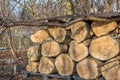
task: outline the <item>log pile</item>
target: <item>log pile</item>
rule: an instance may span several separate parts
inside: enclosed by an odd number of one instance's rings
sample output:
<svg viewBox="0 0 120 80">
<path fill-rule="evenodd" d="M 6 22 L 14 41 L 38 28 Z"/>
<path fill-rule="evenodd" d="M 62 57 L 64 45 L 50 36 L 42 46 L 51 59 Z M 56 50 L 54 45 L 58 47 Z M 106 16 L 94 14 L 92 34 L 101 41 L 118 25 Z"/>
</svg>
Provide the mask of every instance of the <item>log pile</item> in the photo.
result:
<svg viewBox="0 0 120 80">
<path fill-rule="evenodd" d="M 69 76 L 75 73 L 76 73 L 81 77 L 88 80 L 95 79 L 97 80 L 100 76 L 103 76 L 105 79 L 110 80 L 119 80 L 120 76 L 120 42 L 119 44 L 120 36 L 120 28 L 117 24 L 117 22 L 95 22 L 93 21 L 92 23 L 86 22 L 80 21 L 82 22 L 77 22 L 71 25 L 66 28 L 56 27 L 51 27 L 47 29 L 49 30 L 40 30 L 31 36 L 31 40 L 35 43 L 37 43 L 38 44 L 29 48 L 27 53 L 28 59 L 28 64 L 26 65 L 26 69 L 29 73 L 30 72 L 45 74 L 57 73 L 62 76 Z M 115 74 L 117 75 L 115 76 L 111 76 Z"/>
</svg>

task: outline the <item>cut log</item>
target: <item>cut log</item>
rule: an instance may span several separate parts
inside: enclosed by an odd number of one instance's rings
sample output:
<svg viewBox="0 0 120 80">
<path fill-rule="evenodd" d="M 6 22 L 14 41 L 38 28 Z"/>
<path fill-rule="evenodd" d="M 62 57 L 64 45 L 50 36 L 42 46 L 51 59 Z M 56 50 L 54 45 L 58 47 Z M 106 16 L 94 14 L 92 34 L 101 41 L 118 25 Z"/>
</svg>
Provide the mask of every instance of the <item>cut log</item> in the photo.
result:
<svg viewBox="0 0 120 80">
<path fill-rule="evenodd" d="M 34 34 L 30 36 L 32 37 L 30 37 L 33 42 L 37 42 L 41 44 L 43 41 L 49 37 L 48 33 L 44 30 L 40 30 L 38 31 Z"/>
<path fill-rule="evenodd" d="M 55 65 L 58 72 L 61 76 L 67 76 L 72 75 L 72 74 L 74 71 L 74 64 L 71 58 L 69 58 L 71 57 L 66 54 L 61 54 L 56 58 L 55 63 Z"/>
<path fill-rule="evenodd" d="M 27 55 L 31 62 L 32 61 L 39 61 L 41 56 L 41 50 L 40 45 L 36 45 L 34 46 L 29 48 L 27 52 Z"/>
<path fill-rule="evenodd" d="M 120 56 L 117 57 L 106 62 L 104 66 L 102 68 L 102 74 L 105 78 L 107 80 L 120 80 Z"/>
<path fill-rule="evenodd" d="M 73 60 L 77 62 L 83 59 L 88 56 L 89 52 L 88 54 L 88 48 L 82 43 L 80 43 L 80 44 L 75 41 L 71 41 L 70 44 L 69 52 L 70 56 Z"/>
<path fill-rule="evenodd" d="M 87 39 L 83 41 L 83 44 L 88 47 L 89 45 L 90 47 L 91 39 Z"/>
<path fill-rule="evenodd" d="M 56 41 L 61 43 L 62 42 L 65 40 L 66 36 L 66 30 L 64 28 L 58 27 L 54 27 L 56 28 L 52 28 L 48 29 L 50 34 L 51 34 Z"/>
<path fill-rule="evenodd" d="M 71 38 L 77 41 L 78 42 L 80 42 L 86 39 L 88 35 L 88 31 L 89 33 L 88 29 L 88 25 L 84 22 L 78 22 L 74 24 L 71 26 L 71 31 L 72 33 Z"/>
<path fill-rule="evenodd" d="M 32 72 L 32 67 L 30 65 L 26 65 L 26 71 L 31 72 Z"/>
<path fill-rule="evenodd" d="M 67 45 L 62 45 L 53 40 L 46 40 L 42 45 L 42 55 L 46 57 L 55 57 L 61 53 L 62 52 L 66 52 L 67 50 Z"/>
<path fill-rule="evenodd" d="M 77 62 L 76 68 L 78 75 L 83 78 L 89 80 L 94 79 L 100 75 L 99 72 L 101 71 L 96 67 L 102 63 L 92 58 L 87 58 L 83 60 L 78 63 Z"/>
<path fill-rule="evenodd" d="M 107 34 L 111 31 L 115 29 L 117 25 L 117 23 L 115 22 L 93 22 L 91 26 L 92 26 L 92 29 L 96 36 L 101 36 Z"/>
<path fill-rule="evenodd" d="M 32 72 L 36 73 L 40 71 L 38 69 L 39 63 L 39 62 L 31 62 Z"/>
<path fill-rule="evenodd" d="M 71 31 L 66 31 L 66 37 L 64 41 L 63 43 L 62 41 L 63 44 L 70 45 L 71 39 L 72 41 L 71 36 Z"/>
<path fill-rule="evenodd" d="M 119 42 L 118 44 L 117 40 L 113 39 L 112 37 L 107 35 L 108 36 L 103 36 L 96 39 L 92 41 L 89 49 L 91 55 L 95 58 L 101 60 L 107 60 L 116 56 L 119 54 Z"/>
<path fill-rule="evenodd" d="M 57 72 L 56 68 L 55 67 L 55 59 L 53 58 L 42 57 L 39 64 L 39 72 L 43 74 L 48 74 Z"/>
</svg>

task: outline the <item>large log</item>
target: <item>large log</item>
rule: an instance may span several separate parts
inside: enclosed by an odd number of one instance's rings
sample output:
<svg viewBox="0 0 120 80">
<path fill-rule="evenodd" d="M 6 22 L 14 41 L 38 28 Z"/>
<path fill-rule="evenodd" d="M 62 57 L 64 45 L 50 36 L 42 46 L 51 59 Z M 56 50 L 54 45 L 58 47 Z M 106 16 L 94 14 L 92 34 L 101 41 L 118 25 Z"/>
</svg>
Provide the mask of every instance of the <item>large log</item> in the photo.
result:
<svg viewBox="0 0 120 80">
<path fill-rule="evenodd" d="M 56 68 L 55 67 L 55 59 L 53 58 L 42 57 L 40 60 L 39 67 L 39 72 L 43 74 L 48 74 L 57 72 Z"/>
<path fill-rule="evenodd" d="M 67 76 L 72 75 L 72 74 L 74 71 L 74 64 L 71 58 L 69 58 L 71 57 L 66 54 L 61 54 L 56 58 L 55 63 L 55 65 L 58 72 L 61 76 Z"/>
<path fill-rule="evenodd" d="M 117 57 L 106 62 L 104 66 L 102 66 L 102 74 L 105 78 L 107 80 L 120 80 L 120 56 Z"/>
<path fill-rule="evenodd" d="M 98 36 L 98 37 L 102 35 L 108 34 L 108 33 L 116 28 L 117 24 L 116 22 L 93 22 L 91 26 L 92 26 L 92 29 L 96 36 Z"/>
<path fill-rule="evenodd" d="M 72 59 L 77 62 L 83 59 L 89 55 L 88 50 L 88 49 L 83 43 L 79 43 L 75 41 L 71 41 L 70 44 L 69 53 Z"/>
<path fill-rule="evenodd" d="M 100 69 L 96 68 L 99 66 L 97 65 L 103 64 L 95 59 L 88 57 L 90 58 L 87 58 L 83 60 L 78 63 L 77 62 L 76 68 L 78 75 L 83 78 L 87 80 L 89 80 L 97 78 L 100 74 L 98 73 L 100 73 Z"/>
<path fill-rule="evenodd" d="M 38 31 L 34 34 L 30 36 L 32 37 L 30 37 L 33 42 L 37 42 L 41 44 L 43 41 L 49 37 L 48 33 L 44 30 L 40 30 Z"/>
<path fill-rule="evenodd" d="M 51 39 L 47 40 L 42 44 L 42 55 L 48 57 L 55 57 L 61 53 L 62 52 L 66 52 L 67 50 L 67 45 L 57 43 L 57 42 Z"/>
<path fill-rule="evenodd" d="M 34 45 L 36 46 L 29 47 L 28 52 L 27 50 L 27 55 L 30 61 L 39 61 L 41 56 L 41 50 L 40 45 Z"/>
<path fill-rule="evenodd" d="M 50 34 L 51 34 L 56 41 L 61 43 L 62 42 L 65 40 L 66 36 L 66 30 L 64 28 L 58 27 L 53 27 L 55 28 L 50 28 L 48 29 Z"/>
<path fill-rule="evenodd" d="M 73 23 L 75 24 L 71 25 L 71 29 L 72 35 L 71 33 L 71 38 L 77 41 L 78 42 L 80 42 L 86 39 L 88 35 L 89 31 L 88 30 L 88 25 L 84 22 L 76 22 L 78 23 Z"/>
<path fill-rule="evenodd" d="M 119 54 L 119 44 L 116 40 L 111 37 L 112 36 L 106 35 L 108 36 L 103 36 L 96 39 L 92 41 L 89 49 L 91 55 L 95 58 L 101 60 L 107 60 L 116 56 Z"/>
</svg>

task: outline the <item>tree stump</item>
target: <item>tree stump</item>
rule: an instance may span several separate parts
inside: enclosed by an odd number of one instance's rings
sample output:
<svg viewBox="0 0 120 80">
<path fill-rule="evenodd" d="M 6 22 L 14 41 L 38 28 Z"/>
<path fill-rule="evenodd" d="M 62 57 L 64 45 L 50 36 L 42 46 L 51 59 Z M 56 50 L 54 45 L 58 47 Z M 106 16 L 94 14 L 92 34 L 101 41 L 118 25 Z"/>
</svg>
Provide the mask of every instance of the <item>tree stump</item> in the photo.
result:
<svg viewBox="0 0 120 80">
<path fill-rule="evenodd" d="M 97 59 L 101 60 L 105 61 L 103 60 L 107 60 L 116 56 L 119 54 L 119 43 L 114 39 L 110 36 L 104 36 L 100 37 L 92 41 L 89 49 L 90 53 L 93 57 Z"/>
<path fill-rule="evenodd" d="M 56 27 L 48 29 L 50 34 L 51 34 L 56 41 L 61 43 L 62 42 L 65 40 L 66 36 L 66 30 L 63 28 L 59 27 Z"/>
<path fill-rule="evenodd" d="M 92 58 L 87 58 L 83 60 L 78 63 L 77 62 L 76 68 L 78 75 L 83 78 L 88 80 L 92 79 L 96 79 L 94 78 L 98 77 L 99 73 L 99 68 L 98 70 L 97 66 L 102 63 Z"/>
<path fill-rule="evenodd" d="M 98 37 L 103 35 L 108 34 L 108 33 L 116 28 L 117 24 L 116 22 L 93 22 L 91 26 L 92 26 L 92 29 L 96 36 L 98 36 Z"/>
<path fill-rule="evenodd" d="M 117 57 L 106 62 L 104 66 L 102 68 L 102 74 L 105 78 L 107 80 L 119 80 L 120 78 L 120 56 Z"/>
<path fill-rule="evenodd" d="M 78 42 L 80 42 L 86 39 L 88 35 L 88 31 L 89 33 L 88 29 L 88 25 L 84 22 L 78 22 L 76 23 L 72 25 L 71 24 L 71 29 L 72 35 L 71 33 L 71 38 L 77 41 Z"/>
<path fill-rule="evenodd" d="M 44 30 L 40 30 L 38 31 L 34 34 L 30 36 L 32 37 L 30 37 L 33 42 L 37 42 L 41 44 L 41 43 L 49 37 L 48 33 Z"/>
<path fill-rule="evenodd" d="M 34 46 L 29 48 L 27 52 L 27 55 L 31 62 L 32 61 L 39 61 L 41 56 L 41 50 L 40 45 L 36 45 Z"/>
<path fill-rule="evenodd" d="M 42 45 L 42 55 L 46 57 L 55 57 L 61 53 L 62 52 L 66 52 L 67 50 L 67 45 L 62 45 L 53 40 L 46 40 Z"/>
<path fill-rule="evenodd" d="M 55 65 L 58 72 L 61 76 L 67 76 L 72 75 L 72 74 L 74 71 L 74 64 L 71 58 L 69 58 L 71 57 L 66 54 L 61 54 L 56 58 L 55 63 Z"/>
<path fill-rule="evenodd" d="M 69 53 L 72 59 L 77 62 L 83 59 L 89 55 L 88 50 L 88 48 L 82 43 L 80 43 L 80 44 L 75 41 L 71 41 L 70 44 Z"/>
<path fill-rule="evenodd" d="M 39 64 L 39 72 L 43 74 L 48 74 L 57 72 L 55 66 L 55 59 L 53 58 L 42 57 Z"/>
</svg>

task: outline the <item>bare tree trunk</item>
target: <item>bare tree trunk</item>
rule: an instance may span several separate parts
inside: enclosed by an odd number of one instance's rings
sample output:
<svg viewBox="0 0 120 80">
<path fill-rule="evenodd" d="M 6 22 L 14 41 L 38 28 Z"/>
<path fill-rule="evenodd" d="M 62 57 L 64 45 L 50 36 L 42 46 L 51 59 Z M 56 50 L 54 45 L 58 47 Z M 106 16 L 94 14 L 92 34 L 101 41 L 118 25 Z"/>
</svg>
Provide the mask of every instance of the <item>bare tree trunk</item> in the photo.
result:
<svg viewBox="0 0 120 80">
<path fill-rule="evenodd" d="M 17 54 L 14 48 L 12 40 L 11 32 L 9 28 L 5 31 L 7 31 L 8 42 L 11 49 L 12 54 L 15 60 L 17 61 Z"/>
</svg>

